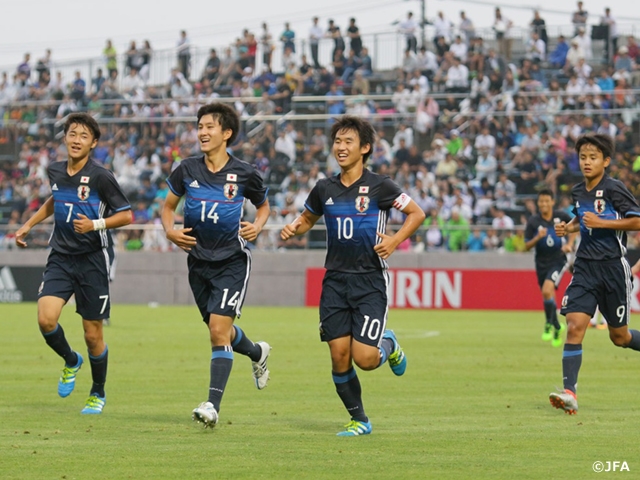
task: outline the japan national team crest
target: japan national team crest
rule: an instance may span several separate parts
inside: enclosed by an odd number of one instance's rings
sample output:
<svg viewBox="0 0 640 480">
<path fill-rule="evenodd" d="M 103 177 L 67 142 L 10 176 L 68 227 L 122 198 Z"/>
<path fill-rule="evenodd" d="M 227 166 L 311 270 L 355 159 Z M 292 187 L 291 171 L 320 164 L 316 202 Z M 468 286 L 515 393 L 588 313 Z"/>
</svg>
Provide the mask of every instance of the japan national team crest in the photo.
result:
<svg viewBox="0 0 640 480">
<path fill-rule="evenodd" d="M 596 199 L 594 203 L 594 207 L 595 211 L 599 214 L 603 213 L 606 207 L 606 202 L 602 199 Z"/>
<path fill-rule="evenodd" d="M 355 206 L 357 211 L 361 213 L 363 213 L 368 209 L 370 201 L 369 197 L 365 196 L 358 196 L 355 201 Z"/>
<path fill-rule="evenodd" d="M 81 201 L 85 201 L 89 199 L 90 190 L 89 186 L 85 185 L 80 185 L 77 190 L 77 193 L 78 197 Z"/>
<path fill-rule="evenodd" d="M 232 183 L 228 183 L 224 185 L 224 196 L 229 200 L 231 200 L 236 197 L 238 191 L 238 187 L 237 184 Z"/>
</svg>

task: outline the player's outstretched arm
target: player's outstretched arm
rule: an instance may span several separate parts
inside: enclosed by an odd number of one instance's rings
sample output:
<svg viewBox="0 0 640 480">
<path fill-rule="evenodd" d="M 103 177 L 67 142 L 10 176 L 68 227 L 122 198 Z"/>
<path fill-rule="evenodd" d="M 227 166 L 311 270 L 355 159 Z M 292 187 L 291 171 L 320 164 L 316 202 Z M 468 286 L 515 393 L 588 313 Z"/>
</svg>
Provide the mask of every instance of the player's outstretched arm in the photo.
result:
<svg viewBox="0 0 640 480">
<path fill-rule="evenodd" d="M 270 208 L 268 200 L 265 200 L 262 204 L 257 207 L 256 213 L 256 217 L 253 223 L 249 222 L 241 222 L 241 228 L 239 231 L 240 236 L 244 239 L 251 242 L 255 241 L 262 230 L 268 219 L 270 214 Z"/>
<path fill-rule="evenodd" d="M 305 209 L 303 213 L 292 222 L 291 224 L 285 225 L 281 231 L 281 239 L 285 241 L 297 235 L 302 235 L 311 229 L 315 224 L 319 220 L 320 216 L 312 214 L 309 210 Z"/>
<path fill-rule="evenodd" d="M 54 203 L 53 196 L 50 196 L 40 208 L 16 233 L 15 241 L 17 246 L 23 248 L 28 247 L 25 238 L 33 227 L 43 221 L 54 213 Z"/>
<path fill-rule="evenodd" d="M 407 215 L 403 225 L 393 236 L 377 233 L 382 240 L 381 242 L 374 246 L 374 250 L 381 258 L 386 260 L 395 250 L 398 245 L 414 234 L 424 221 L 426 217 L 424 212 L 412 199 L 405 208 L 400 210 Z"/>
<path fill-rule="evenodd" d="M 636 216 L 631 216 L 620 219 L 605 219 L 592 212 L 586 212 L 583 217 L 582 221 L 586 227 L 591 229 L 596 228 L 611 229 L 621 231 L 636 231 L 640 230 L 640 217 Z"/>
<path fill-rule="evenodd" d="M 190 251 L 191 247 L 196 246 L 196 238 L 187 234 L 193 229 L 189 228 L 184 228 L 178 230 L 174 229 L 174 213 L 181 198 L 169 191 L 162 210 L 161 217 L 162 224 L 166 234 L 166 238 L 185 251 Z"/>
</svg>

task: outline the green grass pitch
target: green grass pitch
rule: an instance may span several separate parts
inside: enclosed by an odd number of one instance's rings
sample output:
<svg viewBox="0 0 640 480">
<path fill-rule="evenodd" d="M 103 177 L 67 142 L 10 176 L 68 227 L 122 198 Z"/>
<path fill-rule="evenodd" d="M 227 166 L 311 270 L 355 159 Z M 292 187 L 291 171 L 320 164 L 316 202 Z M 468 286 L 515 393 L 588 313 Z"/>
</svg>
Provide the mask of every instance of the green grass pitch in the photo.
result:
<svg viewBox="0 0 640 480">
<path fill-rule="evenodd" d="M 334 436 L 348 420 L 332 384 L 328 348 L 317 339 L 317 309 L 256 307 L 245 308 L 239 324 L 253 341 L 266 340 L 274 347 L 270 359 L 271 381 L 264 391 L 254 389 L 249 359 L 237 354 L 224 398 L 218 427 L 207 431 L 190 421 L 191 410 L 207 397 L 210 351 L 207 332 L 194 307 L 113 306 L 111 327 L 105 329 L 110 356 L 106 409 L 101 417 L 79 415 L 91 384 L 89 363 L 80 371 L 74 393 L 64 400 L 57 396 L 56 383 L 63 363 L 46 345 L 37 329 L 35 304 L 0 305 L 0 478 L 5 479 L 290 479 L 394 478 L 399 479 L 547 479 L 569 473 L 572 478 L 591 478 L 595 461 L 627 461 L 632 477 L 640 474 L 640 416 L 639 353 L 613 347 L 605 330 L 587 332 L 579 390 L 580 411 L 577 416 L 568 416 L 548 405 L 548 394 L 561 384 L 561 350 L 541 341 L 543 312 L 392 311 L 389 320 L 408 356 L 406 376 L 396 378 L 386 366 L 375 372 L 359 372 L 366 410 L 373 423 L 373 435 L 345 439 Z M 85 353 L 80 318 L 67 306 L 61 321 L 73 348 Z"/>
</svg>

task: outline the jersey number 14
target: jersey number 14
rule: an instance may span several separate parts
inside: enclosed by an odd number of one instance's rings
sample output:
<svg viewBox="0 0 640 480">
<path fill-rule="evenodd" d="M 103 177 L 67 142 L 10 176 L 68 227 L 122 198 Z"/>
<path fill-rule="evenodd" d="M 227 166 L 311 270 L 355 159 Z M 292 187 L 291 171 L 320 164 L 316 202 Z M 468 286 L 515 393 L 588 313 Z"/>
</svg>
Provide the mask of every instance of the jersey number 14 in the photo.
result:
<svg viewBox="0 0 640 480">
<path fill-rule="evenodd" d="M 207 212 L 207 201 L 201 201 L 201 216 L 200 220 L 204 223 L 207 218 L 212 220 L 214 224 L 217 224 L 219 217 L 215 211 L 219 203 L 213 203 L 211 209 Z"/>
</svg>

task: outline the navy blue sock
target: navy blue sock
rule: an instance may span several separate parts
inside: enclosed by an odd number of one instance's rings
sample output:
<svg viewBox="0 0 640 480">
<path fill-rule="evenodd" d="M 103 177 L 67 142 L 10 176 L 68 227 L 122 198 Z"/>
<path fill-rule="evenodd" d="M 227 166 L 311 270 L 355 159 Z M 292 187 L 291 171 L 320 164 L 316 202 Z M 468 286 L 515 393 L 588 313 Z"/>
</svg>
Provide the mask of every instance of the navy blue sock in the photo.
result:
<svg viewBox="0 0 640 480">
<path fill-rule="evenodd" d="M 246 336 L 241 328 L 235 325 L 234 324 L 235 333 L 235 337 L 231 344 L 233 351 L 249 357 L 252 361 L 256 362 L 260 360 L 262 353 L 262 348 L 258 345 L 254 343 Z"/>
<path fill-rule="evenodd" d="M 105 350 L 98 356 L 93 356 L 89 353 L 89 358 L 91 367 L 93 384 L 91 388 L 90 394 L 95 394 L 103 398 L 105 397 L 104 386 L 106 382 L 108 359 L 108 348 L 105 344 Z"/>
<path fill-rule="evenodd" d="M 220 404 L 233 364 L 233 351 L 231 346 L 217 346 L 212 348 L 212 352 L 210 368 L 210 384 L 208 401 L 212 403 L 217 412 L 220 412 Z"/>
<path fill-rule="evenodd" d="M 582 356 L 582 344 L 565 344 L 564 347 L 562 363 L 563 369 L 563 380 L 564 388 L 576 393 L 576 387 L 578 378 L 578 374 L 581 366 Z"/>
<path fill-rule="evenodd" d="M 638 351 L 640 351 L 640 331 L 636 330 L 630 330 L 631 336 L 631 340 L 629 344 L 626 348 L 629 348 Z"/>
<path fill-rule="evenodd" d="M 560 325 L 557 316 L 556 304 L 554 299 L 544 300 L 544 308 L 546 319 L 546 323 L 551 324 L 557 329 L 560 329 Z"/>
<path fill-rule="evenodd" d="M 383 338 L 379 348 L 380 354 L 380 361 L 379 366 L 383 365 L 387 360 L 389 356 L 392 352 L 394 347 L 393 341 L 389 338 Z"/>
<path fill-rule="evenodd" d="M 64 359 L 67 366 L 73 367 L 77 365 L 78 361 L 78 356 L 71 348 L 65 337 L 63 328 L 59 323 L 52 332 L 47 333 L 41 332 L 46 342 L 58 355 Z"/>
<path fill-rule="evenodd" d="M 368 418 L 365 414 L 361 396 L 361 386 L 355 370 L 352 366 L 347 372 L 341 373 L 332 372 L 333 380 L 338 394 L 347 410 L 352 418 L 359 421 L 368 422 Z"/>
</svg>

